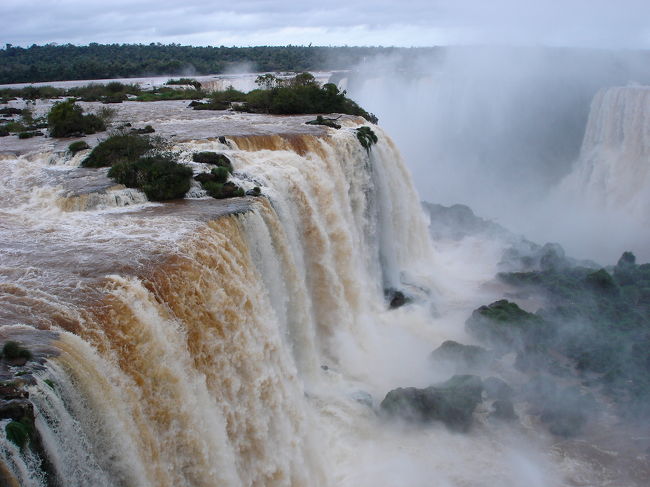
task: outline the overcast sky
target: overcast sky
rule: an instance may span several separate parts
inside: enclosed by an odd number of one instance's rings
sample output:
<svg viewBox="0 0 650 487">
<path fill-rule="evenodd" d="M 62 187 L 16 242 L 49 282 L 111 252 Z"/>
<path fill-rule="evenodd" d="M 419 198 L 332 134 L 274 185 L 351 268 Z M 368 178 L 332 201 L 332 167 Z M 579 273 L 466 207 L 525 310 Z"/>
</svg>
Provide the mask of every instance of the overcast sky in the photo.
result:
<svg viewBox="0 0 650 487">
<path fill-rule="evenodd" d="M 381 0 L 365 1 L 343 0 L 232 0 L 228 1 L 198 0 L 0 0 L 0 45 L 7 43 L 24 46 L 49 43 L 148 43 L 152 42 L 226 46 L 277 45 L 355 45 L 420 46 L 466 44 L 568 45 L 572 46 L 650 48 L 650 0 L 417 0 L 409 1 Z"/>
</svg>

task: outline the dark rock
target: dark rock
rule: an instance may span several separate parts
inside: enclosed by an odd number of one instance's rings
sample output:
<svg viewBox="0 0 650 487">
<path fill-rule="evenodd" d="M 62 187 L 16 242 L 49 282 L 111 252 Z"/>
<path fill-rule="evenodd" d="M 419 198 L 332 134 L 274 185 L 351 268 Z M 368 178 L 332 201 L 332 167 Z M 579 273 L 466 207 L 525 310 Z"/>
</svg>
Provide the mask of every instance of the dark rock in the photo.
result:
<svg viewBox="0 0 650 487">
<path fill-rule="evenodd" d="M 257 186 L 252 189 L 246 191 L 245 195 L 248 196 L 253 196 L 257 197 L 261 195 L 261 191 L 259 187 L 258 188 Z"/>
<path fill-rule="evenodd" d="M 325 365 L 321 365 L 321 369 L 325 371 L 329 370 L 329 366 Z"/>
<path fill-rule="evenodd" d="M 541 270 L 557 270 L 565 268 L 569 265 L 563 248 L 558 243 L 546 243 L 539 252 L 539 266 Z"/>
<path fill-rule="evenodd" d="M 386 299 L 389 303 L 389 308 L 394 309 L 398 308 L 410 302 L 412 300 L 405 295 L 402 291 L 391 288 L 384 291 Z"/>
<path fill-rule="evenodd" d="M 140 135 L 154 133 L 155 129 L 150 125 L 147 125 L 143 128 L 132 128 L 130 131 L 131 134 L 136 134 Z"/>
<path fill-rule="evenodd" d="M 16 115 L 21 115 L 23 114 L 23 110 L 12 107 L 5 107 L 0 109 L 0 114 L 5 115 L 11 115 L 9 116 Z"/>
<path fill-rule="evenodd" d="M 26 399 L 29 395 L 27 391 L 23 389 L 17 384 L 14 382 L 9 383 L 0 384 L 0 398 L 6 401 L 14 399 Z"/>
<path fill-rule="evenodd" d="M 394 389 L 387 394 L 380 406 L 381 410 L 390 415 L 400 417 L 409 421 L 427 422 L 435 420 L 441 421 L 451 429 L 465 431 L 470 427 L 473 413 L 476 407 L 482 400 L 482 383 L 480 377 L 469 375 L 456 375 L 444 383 L 421 389 L 411 387 Z"/>
<path fill-rule="evenodd" d="M 499 378 L 491 376 L 483 380 L 484 389 L 488 398 L 493 399 L 504 400 L 508 400 L 513 397 L 514 392 L 513 388 L 509 385 L 503 380 Z"/>
<path fill-rule="evenodd" d="M 232 165 L 230 160 L 226 155 L 213 152 L 205 151 L 192 154 L 192 158 L 194 162 L 214 165 L 228 168 L 232 173 Z"/>
<path fill-rule="evenodd" d="M 7 401 L 3 400 L 0 400 L 0 419 L 6 419 L 19 420 L 24 417 L 34 418 L 33 404 L 25 399 L 12 399 Z"/>
<path fill-rule="evenodd" d="M 541 318 L 520 308 L 517 304 L 504 300 L 499 300 L 487 306 L 482 306 L 473 312 L 471 316 L 466 322 L 466 330 L 480 340 L 489 343 L 501 352 L 523 349 L 525 345 L 537 343 L 539 337 L 547 333 L 547 325 Z"/>
<path fill-rule="evenodd" d="M 225 144 L 228 145 L 228 142 L 225 136 L 220 136 L 219 135 L 218 140 L 221 144 Z"/>
<path fill-rule="evenodd" d="M 204 173 L 200 173 L 195 176 L 194 177 L 195 180 L 201 183 L 207 182 L 210 181 L 216 181 L 216 177 L 214 174 L 205 172 Z"/>
<path fill-rule="evenodd" d="M 513 420 L 517 418 L 512 401 L 505 399 L 495 401 L 492 405 L 493 410 L 489 416 L 499 419 L 508 421 Z"/>
<path fill-rule="evenodd" d="M 483 347 L 472 345 L 466 345 L 450 340 L 446 340 L 442 345 L 432 352 L 430 357 L 434 360 L 440 360 L 453 362 L 458 365 L 468 368 L 479 368 L 487 366 L 491 360 L 491 354 Z"/>
</svg>

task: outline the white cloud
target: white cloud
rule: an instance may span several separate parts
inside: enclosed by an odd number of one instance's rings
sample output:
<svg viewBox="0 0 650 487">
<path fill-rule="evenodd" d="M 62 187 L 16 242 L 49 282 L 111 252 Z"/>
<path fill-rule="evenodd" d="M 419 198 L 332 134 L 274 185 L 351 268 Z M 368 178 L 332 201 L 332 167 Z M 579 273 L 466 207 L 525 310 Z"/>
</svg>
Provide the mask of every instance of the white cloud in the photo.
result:
<svg viewBox="0 0 650 487">
<path fill-rule="evenodd" d="M 0 16 L 3 20 L 0 42 L 18 45 L 43 44 L 48 42 L 85 44 L 91 42 L 176 42 L 203 45 L 258 45 L 262 44 L 371 45 L 417 46 L 461 43 L 570 45 L 602 47 L 650 47 L 650 35 L 647 24 L 650 13 L 650 3 L 646 0 L 491 0 L 414 0 L 406 3 L 390 0 L 360 1 L 349 0 L 289 1 L 244 0 L 236 1 L 186 0 L 182 2 L 167 0 L 114 0 L 110 2 L 86 0 L 1 0 Z"/>
</svg>

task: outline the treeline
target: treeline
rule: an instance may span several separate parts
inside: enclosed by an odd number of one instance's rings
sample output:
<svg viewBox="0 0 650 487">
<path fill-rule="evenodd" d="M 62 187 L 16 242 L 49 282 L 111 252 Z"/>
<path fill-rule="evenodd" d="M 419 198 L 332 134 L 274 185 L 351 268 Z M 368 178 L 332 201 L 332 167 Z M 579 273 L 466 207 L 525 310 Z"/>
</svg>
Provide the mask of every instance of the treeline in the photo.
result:
<svg viewBox="0 0 650 487">
<path fill-rule="evenodd" d="M 66 80 L 120 78 L 162 75 L 196 75 L 226 72 L 244 63 L 250 63 L 250 69 L 258 71 L 291 71 L 296 72 L 316 70 L 344 69 L 355 65 L 370 56 L 394 52 L 401 48 L 365 47 L 267 46 L 255 47 L 195 47 L 176 44 L 165 45 L 159 44 L 115 44 L 105 45 L 92 43 L 88 46 L 62 45 L 33 45 L 29 48 L 15 47 L 7 43 L 4 49 L 0 49 L 0 84 L 13 83 L 25 83 Z M 406 50 L 414 52 L 422 49 Z"/>
</svg>

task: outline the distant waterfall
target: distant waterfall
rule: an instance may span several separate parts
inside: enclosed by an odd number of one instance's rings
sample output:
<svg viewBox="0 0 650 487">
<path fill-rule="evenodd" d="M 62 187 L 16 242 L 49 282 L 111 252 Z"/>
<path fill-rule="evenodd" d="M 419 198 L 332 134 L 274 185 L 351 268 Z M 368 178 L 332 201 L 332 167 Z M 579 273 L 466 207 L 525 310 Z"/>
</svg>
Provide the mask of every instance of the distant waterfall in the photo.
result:
<svg viewBox="0 0 650 487">
<path fill-rule="evenodd" d="M 646 226 L 650 221 L 650 214 L 648 210 L 650 203 L 650 87 L 628 86 L 601 90 L 594 98 L 579 159 L 571 173 L 561 184 L 561 190 L 568 197 L 585 200 L 585 202 L 606 211 L 623 212 Z"/>
</svg>

